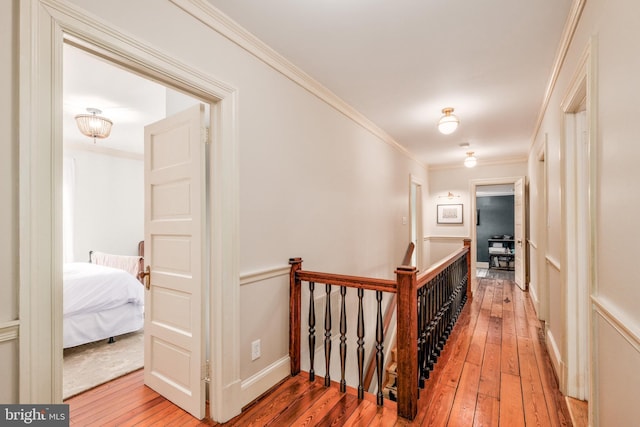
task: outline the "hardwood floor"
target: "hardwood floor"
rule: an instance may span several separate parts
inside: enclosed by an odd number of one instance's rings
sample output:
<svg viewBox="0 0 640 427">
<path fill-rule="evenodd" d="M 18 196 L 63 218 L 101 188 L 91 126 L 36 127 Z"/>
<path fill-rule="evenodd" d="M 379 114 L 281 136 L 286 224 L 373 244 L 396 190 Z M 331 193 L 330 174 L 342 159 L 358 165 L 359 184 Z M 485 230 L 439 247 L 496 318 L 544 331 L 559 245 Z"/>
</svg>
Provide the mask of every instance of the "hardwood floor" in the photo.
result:
<svg viewBox="0 0 640 427">
<path fill-rule="evenodd" d="M 543 340 L 544 335 L 527 293 L 520 291 L 510 280 L 479 278 L 478 289 L 472 300 L 467 303 L 424 390 L 420 392 L 418 415 L 413 422 L 397 418 L 395 404 L 387 401 L 384 407 L 377 407 L 373 395 L 359 402 L 353 389 L 342 395 L 335 386 L 326 389 L 319 380 L 311 384 L 305 374 L 289 378 L 224 426 L 288 426 L 292 425 L 321 426 L 333 425 L 348 426 L 388 425 L 405 426 L 419 425 L 430 426 L 571 426 L 571 421 L 564 397 L 560 393 Z M 173 426 L 220 425 L 212 422 L 198 421 L 142 384 L 141 370 L 68 400 L 72 425 L 147 426 L 152 425 Z"/>
</svg>

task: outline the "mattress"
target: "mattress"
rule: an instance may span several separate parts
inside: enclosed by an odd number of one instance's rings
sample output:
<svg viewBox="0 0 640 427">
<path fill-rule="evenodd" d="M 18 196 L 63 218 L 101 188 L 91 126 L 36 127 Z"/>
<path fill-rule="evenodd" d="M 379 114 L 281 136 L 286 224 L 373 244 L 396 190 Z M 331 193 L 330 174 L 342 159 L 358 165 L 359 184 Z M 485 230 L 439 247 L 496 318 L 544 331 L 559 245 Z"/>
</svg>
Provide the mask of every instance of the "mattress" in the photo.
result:
<svg viewBox="0 0 640 427">
<path fill-rule="evenodd" d="M 144 287 L 137 279 L 124 270 L 88 263 L 69 263 L 64 265 L 63 316 L 63 327 L 64 347 L 70 347 L 138 330 L 143 327 L 144 313 Z"/>
</svg>

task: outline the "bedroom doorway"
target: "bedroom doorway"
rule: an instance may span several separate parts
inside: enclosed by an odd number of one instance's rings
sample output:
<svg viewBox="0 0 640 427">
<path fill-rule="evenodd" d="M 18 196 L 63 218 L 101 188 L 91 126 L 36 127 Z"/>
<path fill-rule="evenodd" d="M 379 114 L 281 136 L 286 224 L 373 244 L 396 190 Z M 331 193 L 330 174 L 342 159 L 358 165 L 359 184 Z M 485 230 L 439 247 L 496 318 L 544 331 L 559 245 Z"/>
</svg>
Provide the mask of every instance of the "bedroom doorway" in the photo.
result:
<svg viewBox="0 0 640 427">
<path fill-rule="evenodd" d="M 117 276 L 120 281 L 114 288 L 134 294 L 144 308 L 143 286 L 136 278 L 140 258 L 144 259 L 144 209 L 144 126 L 159 121 L 193 105 L 201 104 L 200 100 L 128 71 L 66 42 L 63 46 L 63 142 L 62 146 L 63 228 L 63 298 L 63 400 L 95 386 L 143 367 L 145 358 L 144 344 L 143 309 L 103 309 L 111 295 L 106 295 L 94 305 L 74 306 L 71 314 L 67 309 L 74 296 L 67 294 L 66 276 L 82 274 L 94 264 L 128 271 L 130 277 Z M 75 117 L 86 112 L 87 107 L 101 109 L 100 115 L 114 122 L 110 135 L 104 139 L 87 137 L 77 127 Z M 90 251 L 101 254 L 101 262 L 90 261 Z M 77 299 L 87 302 L 93 300 L 79 295 Z M 207 104 L 204 118 L 210 114 Z M 137 270 L 131 270 L 131 261 Z"/>
<path fill-rule="evenodd" d="M 227 83 L 200 71 L 192 59 L 183 61 L 168 56 L 147 42 L 125 33 L 79 8 L 48 2 L 35 1 L 30 7 L 20 8 L 20 37 L 21 43 L 20 86 L 18 101 L 21 113 L 18 120 L 21 147 L 19 159 L 20 183 L 19 200 L 20 290 L 19 309 L 21 314 L 19 343 L 20 365 L 18 376 L 20 401 L 62 403 L 63 341 L 62 227 L 63 99 L 63 48 L 68 44 L 118 66 L 199 99 L 210 106 L 211 123 L 215 123 L 207 156 L 210 162 L 207 217 L 210 223 L 206 231 L 209 293 L 203 303 L 209 307 L 208 335 L 202 338 L 210 355 L 209 361 L 210 371 L 225 375 L 211 375 L 208 387 L 211 419 L 225 421 L 241 412 L 240 348 L 238 344 L 240 311 L 239 302 L 239 227 L 237 217 L 239 207 L 238 90 Z"/>
</svg>

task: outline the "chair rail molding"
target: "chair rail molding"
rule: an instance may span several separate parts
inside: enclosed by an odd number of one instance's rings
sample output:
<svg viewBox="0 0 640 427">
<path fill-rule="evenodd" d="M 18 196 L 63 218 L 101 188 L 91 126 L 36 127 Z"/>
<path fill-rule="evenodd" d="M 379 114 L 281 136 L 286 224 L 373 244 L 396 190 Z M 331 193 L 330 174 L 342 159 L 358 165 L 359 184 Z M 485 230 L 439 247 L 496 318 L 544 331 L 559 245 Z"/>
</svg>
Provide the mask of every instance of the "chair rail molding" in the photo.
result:
<svg viewBox="0 0 640 427">
<path fill-rule="evenodd" d="M 16 320 L 15 321 L 7 322 L 0 324 L 0 343 L 15 340 L 19 338 L 20 321 Z"/>
</svg>

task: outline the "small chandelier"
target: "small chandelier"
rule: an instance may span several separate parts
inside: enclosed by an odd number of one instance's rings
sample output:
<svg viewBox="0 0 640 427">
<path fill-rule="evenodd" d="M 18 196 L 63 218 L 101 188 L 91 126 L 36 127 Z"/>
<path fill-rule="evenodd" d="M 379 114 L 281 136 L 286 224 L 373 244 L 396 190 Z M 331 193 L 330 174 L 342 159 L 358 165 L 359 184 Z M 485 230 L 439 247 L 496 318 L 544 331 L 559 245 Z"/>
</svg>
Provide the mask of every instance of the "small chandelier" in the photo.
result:
<svg viewBox="0 0 640 427">
<path fill-rule="evenodd" d="M 441 110 L 444 115 L 443 115 L 438 122 L 438 128 L 440 132 L 446 135 L 453 133 L 457 128 L 460 122 L 457 116 L 453 115 L 454 108 L 448 107 Z"/>
<path fill-rule="evenodd" d="M 472 168 L 476 166 L 477 162 L 477 160 L 475 156 L 474 155 L 473 156 L 474 152 L 467 152 L 467 156 L 464 161 L 464 166 L 468 168 Z"/>
<path fill-rule="evenodd" d="M 104 117 L 97 115 L 102 113 L 101 110 L 94 108 L 87 108 L 88 114 L 82 114 L 75 116 L 76 123 L 81 133 L 94 139 L 94 143 L 96 142 L 96 138 L 101 139 L 107 138 L 110 134 L 113 123 L 112 121 Z"/>
</svg>

